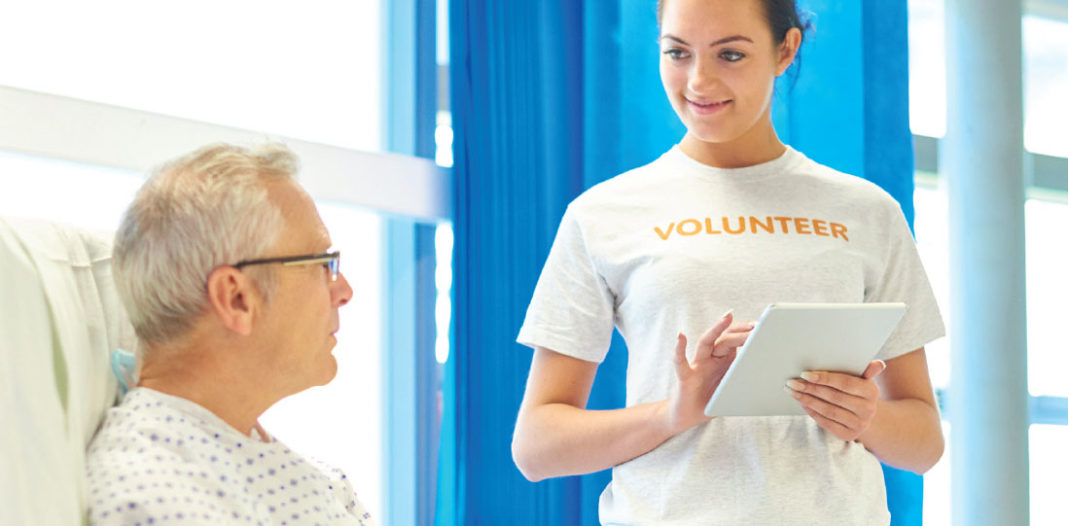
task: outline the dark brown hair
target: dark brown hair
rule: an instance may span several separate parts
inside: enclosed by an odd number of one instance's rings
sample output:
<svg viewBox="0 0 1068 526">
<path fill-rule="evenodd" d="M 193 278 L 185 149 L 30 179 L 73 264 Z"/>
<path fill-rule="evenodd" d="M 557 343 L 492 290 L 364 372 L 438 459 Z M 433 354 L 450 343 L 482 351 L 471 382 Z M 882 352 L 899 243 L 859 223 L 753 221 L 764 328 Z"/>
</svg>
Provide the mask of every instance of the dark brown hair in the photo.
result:
<svg viewBox="0 0 1068 526">
<path fill-rule="evenodd" d="M 787 32 L 792 28 L 798 28 L 803 34 L 809 27 L 808 22 L 802 22 L 801 18 L 797 11 L 795 0 L 760 0 L 764 8 L 765 16 L 770 28 L 775 44 L 781 44 L 785 38 Z M 657 0 L 657 18 L 658 26 L 661 22 L 665 0 Z"/>
</svg>

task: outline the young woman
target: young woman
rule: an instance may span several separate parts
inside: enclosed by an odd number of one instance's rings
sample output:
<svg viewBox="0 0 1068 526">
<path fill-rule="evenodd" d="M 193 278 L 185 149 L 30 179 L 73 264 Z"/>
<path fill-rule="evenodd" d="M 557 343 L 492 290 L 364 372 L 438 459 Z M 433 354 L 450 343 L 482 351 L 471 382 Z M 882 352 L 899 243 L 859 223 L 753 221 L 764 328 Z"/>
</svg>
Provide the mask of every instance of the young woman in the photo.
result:
<svg viewBox="0 0 1068 526">
<path fill-rule="evenodd" d="M 880 461 L 919 473 L 928 470 L 941 456 L 944 442 L 922 347 L 945 331 L 899 204 L 873 184 L 820 165 L 780 142 L 771 124 L 770 110 L 774 81 L 795 60 L 803 30 L 793 0 L 666 0 L 659 6 L 661 75 L 665 91 L 688 132 L 679 144 L 654 162 L 593 187 L 569 205 L 530 305 L 518 340 L 536 349 L 512 444 L 516 465 L 531 480 L 613 469 L 613 479 L 600 498 L 601 522 L 612 524 L 888 524 L 889 520 Z M 910 309 L 877 358 L 860 377 L 812 370 L 786 386 L 809 416 L 706 418 L 702 411 L 753 324 L 765 305 L 777 302 L 888 302 L 905 302 Z M 627 408 L 605 412 L 584 409 L 598 365 L 607 351 L 613 327 L 618 328 L 628 345 Z"/>
</svg>

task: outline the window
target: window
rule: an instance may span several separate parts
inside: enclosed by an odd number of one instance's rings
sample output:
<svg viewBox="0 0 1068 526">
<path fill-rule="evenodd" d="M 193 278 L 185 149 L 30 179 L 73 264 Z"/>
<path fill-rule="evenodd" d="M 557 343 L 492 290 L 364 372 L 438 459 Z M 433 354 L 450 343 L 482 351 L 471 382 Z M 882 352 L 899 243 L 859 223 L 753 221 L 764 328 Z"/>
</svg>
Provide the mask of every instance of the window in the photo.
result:
<svg viewBox="0 0 1068 526">
<path fill-rule="evenodd" d="M 1065 309 L 1064 302 L 1068 295 L 1068 274 L 1064 273 L 1068 265 L 1068 246 L 1064 242 L 1064 226 L 1068 224 L 1068 198 L 1061 202 L 1047 200 L 1031 199 L 1026 204 L 1027 235 L 1026 240 L 1027 254 L 1028 380 L 1030 393 L 1034 396 L 1068 397 L 1068 384 L 1064 378 L 1064 372 L 1068 370 L 1068 355 L 1063 332 Z M 1068 464 L 1061 464 L 1067 469 Z"/>
<path fill-rule="evenodd" d="M 909 23 L 909 83 L 910 123 L 912 132 L 917 135 L 942 138 L 945 134 L 946 82 L 945 70 L 944 7 L 943 0 L 908 0 Z"/>
<path fill-rule="evenodd" d="M 1068 194 L 1061 201 L 1029 199 L 1026 205 L 1028 340 L 1028 379 L 1032 396 L 1068 397 L 1068 388 L 1063 380 L 1063 372 L 1068 366 L 1068 358 L 1063 351 L 1064 345 L 1059 329 L 1063 324 L 1063 298 L 1068 297 L 1068 278 L 1062 270 L 1068 266 L 1068 250 L 1062 242 L 1062 226 L 1068 223 Z M 915 194 L 917 244 L 947 325 L 950 324 L 947 256 L 948 236 L 947 204 L 944 190 L 930 186 L 931 182 L 921 180 Z M 1031 479 L 1032 519 L 1034 524 L 1046 524 L 1060 516 L 1051 488 L 1064 487 L 1064 470 L 1068 463 L 1060 449 L 1052 446 L 1054 439 L 1068 432 L 1068 426 L 1031 425 Z M 947 448 L 942 460 L 926 476 L 924 510 L 927 524 L 945 524 L 949 522 L 950 494 L 949 422 L 943 424 L 947 434 Z M 947 337 L 928 345 L 927 352 L 933 384 L 937 390 L 948 390 L 950 379 L 950 351 Z"/>
<path fill-rule="evenodd" d="M 36 91 L 349 148 L 375 151 L 380 149 L 379 81 L 374 73 L 379 71 L 379 1 L 345 2 L 334 0 L 310 0 L 301 3 L 251 0 L 160 2 L 129 0 L 101 0 L 92 2 L 42 1 L 5 3 L 0 20 L 0 80 L 0 84 Z"/>
<path fill-rule="evenodd" d="M 1030 15 L 1023 17 L 1025 133 L 1025 148 L 1031 152 L 1064 157 L 1068 157 L 1068 143 L 1065 139 L 1064 124 L 1068 119 L 1068 105 L 1064 100 L 1064 95 L 1068 90 L 1068 19 L 1057 20 Z"/>
<path fill-rule="evenodd" d="M 1064 521 L 1064 511 L 1063 507 L 1064 489 L 1068 484 L 1068 453 L 1064 446 L 1068 441 L 1068 426 L 1041 425 L 1035 424 L 1030 427 L 1030 508 L 1032 525 L 1058 524 Z"/>
<path fill-rule="evenodd" d="M 1059 169 L 1050 170 L 1048 166 L 1062 166 L 1068 154 L 1068 146 L 1063 137 L 1063 123 L 1068 117 L 1068 104 L 1063 103 L 1063 94 L 1068 92 L 1068 18 L 1065 10 L 1037 10 L 1048 2 L 1032 2 L 1022 20 L 1024 60 L 1024 145 L 1032 159 L 1040 158 L 1047 162 L 1035 162 L 1034 180 L 1046 186 L 1030 188 L 1025 206 L 1026 225 L 1028 377 L 1031 396 L 1054 401 L 1032 415 L 1030 430 L 1030 481 L 1031 519 L 1033 524 L 1055 524 L 1063 518 L 1058 492 L 1066 484 L 1065 473 L 1068 462 L 1060 446 L 1068 437 L 1068 426 L 1048 424 L 1068 422 L 1068 390 L 1061 374 L 1068 365 L 1059 329 L 1063 324 L 1063 298 L 1068 297 L 1068 250 L 1063 243 L 1063 225 L 1068 224 L 1068 182 Z M 944 6 L 942 0 L 909 0 L 911 125 L 914 135 L 941 138 L 945 133 L 945 85 Z M 937 174 L 920 171 L 916 175 L 915 207 L 917 243 L 947 324 L 952 323 L 949 310 L 948 239 L 947 197 Z M 949 423 L 944 422 L 948 446 L 941 462 L 926 475 L 923 518 L 926 524 L 949 524 L 951 514 Z M 949 342 L 947 337 L 926 347 L 934 388 L 945 391 L 951 382 Z M 936 166 L 937 161 L 918 159 L 917 165 Z"/>
<path fill-rule="evenodd" d="M 1068 19 L 1055 19 L 1028 13 L 1022 19 L 1024 63 L 1024 74 L 1025 148 L 1031 152 L 1064 157 L 1068 156 L 1068 141 L 1064 140 L 1063 123 L 1068 121 L 1068 104 L 1064 103 L 1064 94 L 1068 85 Z M 943 0 L 909 0 L 910 123 L 914 134 L 942 138 L 945 134 L 946 97 L 945 48 L 944 36 L 945 12 Z M 1062 6 L 1060 14 L 1068 13 Z M 1028 2 L 1029 6 L 1040 2 Z"/>
<path fill-rule="evenodd" d="M 0 150 L 0 216 L 14 216 L 50 220 L 102 232 L 115 230 L 118 226 L 123 212 L 144 180 L 142 174 L 129 170 L 118 169 Z"/>
</svg>

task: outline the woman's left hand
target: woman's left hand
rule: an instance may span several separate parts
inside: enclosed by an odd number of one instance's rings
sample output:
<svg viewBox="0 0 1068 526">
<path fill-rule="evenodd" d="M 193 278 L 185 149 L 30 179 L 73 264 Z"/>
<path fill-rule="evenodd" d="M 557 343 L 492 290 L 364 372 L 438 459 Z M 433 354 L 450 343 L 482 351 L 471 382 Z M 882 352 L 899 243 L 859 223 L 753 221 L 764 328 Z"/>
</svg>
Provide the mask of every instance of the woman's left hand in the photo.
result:
<svg viewBox="0 0 1068 526">
<path fill-rule="evenodd" d="M 841 439 L 847 441 L 857 440 L 867 430 L 875 416 L 879 395 L 879 388 L 874 380 L 886 367 L 885 362 L 878 360 L 870 363 L 861 376 L 821 371 L 802 372 L 801 379 L 794 379 L 787 382 L 786 388 L 791 395 L 800 402 L 804 410 L 824 429 Z"/>
</svg>

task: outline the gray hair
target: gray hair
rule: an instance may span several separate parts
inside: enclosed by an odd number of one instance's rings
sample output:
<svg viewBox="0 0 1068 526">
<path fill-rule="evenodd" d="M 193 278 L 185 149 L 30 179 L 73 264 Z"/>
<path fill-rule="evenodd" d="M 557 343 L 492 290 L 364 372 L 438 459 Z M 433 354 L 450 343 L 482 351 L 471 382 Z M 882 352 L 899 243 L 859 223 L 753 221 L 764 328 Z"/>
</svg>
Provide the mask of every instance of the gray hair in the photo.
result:
<svg viewBox="0 0 1068 526">
<path fill-rule="evenodd" d="M 157 169 L 138 192 L 124 215 L 115 239 L 113 265 L 117 289 L 137 335 L 145 348 L 172 341 L 186 334 L 209 305 L 206 289 L 207 276 L 217 267 L 263 256 L 273 247 L 285 221 L 281 212 L 268 197 L 267 186 L 269 182 L 296 178 L 298 158 L 282 144 L 268 144 L 252 149 L 225 144 L 216 144 L 205 147 L 168 163 Z M 262 296 L 269 302 L 275 286 L 274 274 L 267 267 L 246 269 Z"/>
</svg>

